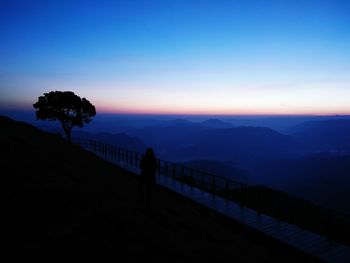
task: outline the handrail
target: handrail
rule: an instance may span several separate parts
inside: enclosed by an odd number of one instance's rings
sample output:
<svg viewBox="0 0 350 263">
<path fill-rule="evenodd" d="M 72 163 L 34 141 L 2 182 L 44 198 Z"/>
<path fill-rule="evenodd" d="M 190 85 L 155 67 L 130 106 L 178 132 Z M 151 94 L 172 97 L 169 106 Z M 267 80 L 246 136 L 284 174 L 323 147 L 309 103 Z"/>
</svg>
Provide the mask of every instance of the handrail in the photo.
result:
<svg viewBox="0 0 350 263">
<path fill-rule="evenodd" d="M 241 207 L 248 206 L 259 214 L 264 213 L 269 214 L 266 208 L 261 207 L 261 189 L 254 189 L 254 199 L 245 192 L 257 186 L 246 184 L 227 178 L 179 164 L 173 162 L 157 159 L 158 167 L 157 175 L 161 175 L 166 178 L 170 177 L 173 179 L 211 193 L 215 198 L 215 195 L 222 197 L 227 200 L 231 200 L 239 203 Z M 73 142 L 86 149 L 98 154 L 102 154 L 102 156 L 117 163 L 122 166 L 125 165 L 129 167 L 138 169 L 143 154 L 120 147 L 93 140 L 74 139 Z M 350 236 L 350 215 L 342 212 L 312 204 L 313 205 L 306 208 L 313 210 L 309 214 L 315 213 L 314 217 L 323 217 L 327 225 L 319 227 L 322 233 L 327 235 L 331 239 L 335 238 L 333 232 L 337 230 L 337 232 L 342 231 L 338 225 L 346 227 L 345 235 L 346 243 L 350 243 L 348 236 Z M 305 210 L 307 205 L 302 207 L 293 208 L 299 212 L 299 217 L 293 223 L 306 228 L 312 227 L 305 223 Z M 273 208 L 276 210 L 273 216 L 278 218 L 282 209 L 281 204 Z"/>
</svg>

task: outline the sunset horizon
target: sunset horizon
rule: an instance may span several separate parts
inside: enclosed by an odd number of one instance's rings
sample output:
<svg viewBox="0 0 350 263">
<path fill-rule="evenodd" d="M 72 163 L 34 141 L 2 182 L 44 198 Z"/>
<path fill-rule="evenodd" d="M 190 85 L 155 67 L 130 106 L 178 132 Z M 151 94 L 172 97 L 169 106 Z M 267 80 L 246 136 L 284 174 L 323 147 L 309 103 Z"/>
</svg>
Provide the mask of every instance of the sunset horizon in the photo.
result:
<svg viewBox="0 0 350 263">
<path fill-rule="evenodd" d="M 204 111 L 206 110 L 188 111 L 184 110 L 182 111 L 170 110 L 166 111 L 166 110 L 161 111 L 153 110 L 149 110 L 111 109 L 107 109 L 103 107 L 99 107 L 99 104 L 95 104 L 96 108 L 98 111 L 98 115 L 117 115 L 126 116 L 130 115 L 147 116 L 196 116 L 231 117 L 245 117 L 243 116 L 251 117 L 249 116 L 258 117 L 276 117 L 280 116 L 283 117 L 287 117 L 320 116 L 329 117 L 336 116 L 350 116 L 350 112 L 334 111 L 329 111 L 321 112 L 323 111 L 301 112 L 284 112 L 262 111 L 235 111 L 230 112 L 218 111 Z M 0 111 L 7 112 L 33 112 L 33 108 L 32 105 L 16 105 L 3 105 L 0 107 Z"/>
<path fill-rule="evenodd" d="M 350 78 L 348 73 L 350 69 L 350 24 L 347 13 L 350 4 L 343 1 L 325 1 L 298 3 L 294 1 L 275 2 L 243 1 L 196 2 L 180 1 L 136 1 L 106 2 L 102 5 L 95 2 L 84 3 L 57 1 L 5 2 L 0 5 L 0 23 L 5 26 L 0 29 L 0 80 L 0 108 L 29 108 L 42 94 L 56 90 L 64 91 L 70 90 L 94 103 L 100 112 L 111 112 L 123 114 L 199 114 L 315 115 L 350 114 Z"/>
</svg>

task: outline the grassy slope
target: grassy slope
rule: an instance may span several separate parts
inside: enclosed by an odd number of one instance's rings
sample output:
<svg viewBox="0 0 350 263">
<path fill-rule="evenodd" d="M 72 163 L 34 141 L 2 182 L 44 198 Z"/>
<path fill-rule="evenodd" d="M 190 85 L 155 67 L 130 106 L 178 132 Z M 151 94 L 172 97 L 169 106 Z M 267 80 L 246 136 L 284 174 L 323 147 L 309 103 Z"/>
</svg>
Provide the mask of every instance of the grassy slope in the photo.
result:
<svg viewBox="0 0 350 263">
<path fill-rule="evenodd" d="M 239 225 L 222 220 L 213 214 L 163 189 L 156 188 L 151 209 L 147 211 L 138 201 L 138 178 L 122 169 L 107 163 L 73 145 L 67 144 L 63 139 L 36 129 L 29 125 L 0 117 L 0 139 L 2 155 L 1 163 L 1 192 L 5 201 L 3 218 L 5 223 L 0 226 L 5 249 L 12 260 L 44 260 L 50 262 L 62 259 L 95 261 L 140 259 L 161 262 L 182 262 L 192 260 L 206 262 L 298 262 L 303 256 L 285 249 L 281 249 L 246 231 Z"/>
</svg>

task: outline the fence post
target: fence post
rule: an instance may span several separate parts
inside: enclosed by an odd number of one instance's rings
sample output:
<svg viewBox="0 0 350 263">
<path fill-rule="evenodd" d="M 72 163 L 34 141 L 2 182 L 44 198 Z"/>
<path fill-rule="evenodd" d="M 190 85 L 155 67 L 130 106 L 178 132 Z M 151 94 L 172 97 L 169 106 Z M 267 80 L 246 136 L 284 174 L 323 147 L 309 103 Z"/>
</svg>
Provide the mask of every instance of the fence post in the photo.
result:
<svg viewBox="0 0 350 263">
<path fill-rule="evenodd" d="M 190 169 L 190 185 L 191 191 L 194 185 L 193 173 L 193 169 Z"/>
<path fill-rule="evenodd" d="M 165 160 L 164 165 L 164 170 L 165 168 L 164 174 L 165 178 L 165 182 L 167 185 L 168 175 L 168 164 Z"/>
<path fill-rule="evenodd" d="M 328 218 L 327 222 L 328 220 L 327 225 L 328 223 L 327 228 L 328 233 L 327 237 L 328 235 L 328 240 L 331 241 L 333 236 L 332 229 L 332 214 L 330 210 L 328 210 Z"/>
<path fill-rule="evenodd" d="M 203 192 L 205 189 L 204 181 L 203 172 L 201 172 L 201 191 Z"/>
<path fill-rule="evenodd" d="M 139 153 L 135 152 L 135 168 L 138 169 L 139 167 L 139 163 L 138 161 L 139 157 L 138 159 L 138 154 Z"/>
<path fill-rule="evenodd" d="M 168 166 L 166 161 L 165 163 L 165 175 L 166 179 L 168 175 Z"/>
<path fill-rule="evenodd" d="M 300 204 L 299 213 L 299 223 L 302 228 L 305 228 L 305 224 L 304 220 L 305 222 L 304 215 L 305 217 L 304 212 L 304 204 Z"/>
<path fill-rule="evenodd" d="M 181 176 L 180 174 L 181 181 L 181 185 L 185 184 L 184 183 L 185 178 L 184 175 L 184 168 L 185 167 L 181 166 Z"/>
<path fill-rule="evenodd" d="M 161 175 L 161 163 L 160 159 L 157 159 L 157 171 L 158 181 L 160 181 Z"/>
<path fill-rule="evenodd" d="M 281 208 L 281 204 L 279 199 L 275 199 L 275 203 L 277 203 L 277 218 L 280 223 L 281 221 L 281 219 L 283 215 L 283 212 Z"/>
<path fill-rule="evenodd" d="M 256 207 L 257 207 L 256 211 L 259 216 L 261 213 L 261 188 L 257 188 L 256 195 L 257 199 L 256 197 Z"/>
<path fill-rule="evenodd" d="M 176 176 L 175 172 L 176 174 L 176 166 L 174 163 L 172 169 L 174 170 L 172 172 L 173 180 L 175 180 Z"/>
<path fill-rule="evenodd" d="M 244 186 L 245 185 L 241 184 L 240 193 L 240 207 L 243 208 L 245 204 L 244 205 L 245 201 L 245 198 L 244 193 L 245 195 L 244 190 Z"/>
<path fill-rule="evenodd" d="M 137 164 L 137 152 L 134 152 L 134 166 L 136 169 L 138 165 Z"/>
<path fill-rule="evenodd" d="M 212 192 L 213 196 L 215 196 L 216 190 L 216 184 L 215 177 L 216 176 L 212 175 Z"/>
<path fill-rule="evenodd" d="M 134 152 L 134 159 L 135 169 L 137 169 L 137 152 Z"/>
<path fill-rule="evenodd" d="M 134 161 L 134 167 L 137 168 L 137 153 L 135 152 L 133 152 L 134 158 L 133 157 Z"/>
<path fill-rule="evenodd" d="M 138 162 L 137 159 L 138 161 L 138 156 L 137 152 L 134 152 L 134 162 L 136 170 L 138 167 Z"/>
<path fill-rule="evenodd" d="M 226 178 L 225 180 L 226 194 L 225 200 L 227 205 L 229 197 L 229 192 L 230 191 L 229 188 L 229 182 Z"/>
<path fill-rule="evenodd" d="M 140 157 L 139 159 L 139 155 L 136 151 L 135 156 L 135 165 L 137 169 L 139 169 L 139 165 L 140 165 L 139 161 Z"/>
<path fill-rule="evenodd" d="M 134 152 L 130 151 L 130 167 L 133 167 L 134 160 L 133 157 L 133 153 Z"/>
</svg>

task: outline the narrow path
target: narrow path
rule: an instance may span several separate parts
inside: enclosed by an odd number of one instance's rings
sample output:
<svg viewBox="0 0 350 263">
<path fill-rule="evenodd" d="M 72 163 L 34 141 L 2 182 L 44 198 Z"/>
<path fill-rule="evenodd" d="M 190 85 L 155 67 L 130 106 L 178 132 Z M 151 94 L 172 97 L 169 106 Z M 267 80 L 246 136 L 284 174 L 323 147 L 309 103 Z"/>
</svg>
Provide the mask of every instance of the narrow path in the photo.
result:
<svg viewBox="0 0 350 263">
<path fill-rule="evenodd" d="M 350 263 L 350 247 L 327 239 L 327 238 L 296 226 L 276 219 L 266 215 L 257 213 L 255 210 L 245 207 L 243 207 L 236 203 L 222 198 L 194 187 L 187 185 L 162 174 L 158 174 L 157 179 L 157 183 L 198 203 L 222 214 L 282 242 L 316 257 L 326 262 L 333 263 Z M 101 154 L 95 153 L 104 159 L 132 172 L 137 175 L 141 174 L 138 168 L 131 167 L 129 163 L 113 160 Z"/>
</svg>

